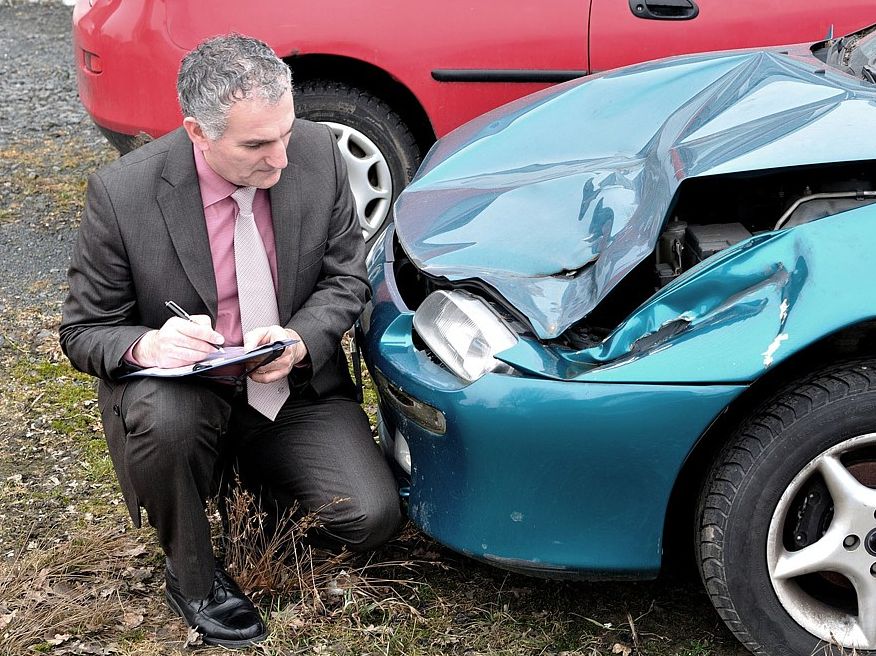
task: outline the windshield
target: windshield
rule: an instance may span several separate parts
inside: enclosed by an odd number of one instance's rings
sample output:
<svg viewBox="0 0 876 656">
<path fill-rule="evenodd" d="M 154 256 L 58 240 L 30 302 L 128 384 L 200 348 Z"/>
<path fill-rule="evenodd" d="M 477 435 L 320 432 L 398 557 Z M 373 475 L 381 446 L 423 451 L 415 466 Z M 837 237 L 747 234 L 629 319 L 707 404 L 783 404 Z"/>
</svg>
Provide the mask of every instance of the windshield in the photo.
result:
<svg viewBox="0 0 876 656">
<path fill-rule="evenodd" d="M 813 54 L 830 66 L 839 69 L 844 72 L 872 83 L 876 83 L 876 24 L 852 34 L 841 38 L 820 43 L 813 48 Z"/>
</svg>

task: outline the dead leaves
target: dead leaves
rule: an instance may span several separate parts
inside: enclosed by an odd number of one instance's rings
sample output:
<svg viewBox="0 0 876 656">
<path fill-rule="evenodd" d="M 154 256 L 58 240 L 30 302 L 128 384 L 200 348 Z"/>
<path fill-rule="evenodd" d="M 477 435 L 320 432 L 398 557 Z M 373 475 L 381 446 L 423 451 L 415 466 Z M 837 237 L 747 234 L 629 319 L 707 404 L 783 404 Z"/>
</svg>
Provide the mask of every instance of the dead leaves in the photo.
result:
<svg viewBox="0 0 876 656">
<path fill-rule="evenodd" d="M 150 566 L 140 567 L 127 566 L 122 573 L 122 578 L 127 581 L 131 590 L 140 591 L 146 591 L 146 586 L 144 582 L 153 577 L 155 567 Z"/>
<path fill-rule="evenodd" d="M 612 650 L 612 654 L 621 654 L 621 656 L 629 656 L 632 652 L 632 648 L 624 644 L 620 643 L 614 643 Z"/>
<path fill-rule="evenodd" d="M 138 543 L 132 547 L 121 552 L 114 554 L 115 555 L 122 558 L 127 558 L 131 559 L 140 557 L 148 554 L 150 552 L 145 545 Z"/>
<path fill-rule="evenodd" d="M 153 566 L 137 564 L 136 559 L 155 552 L 136 542 L 127 534 L 94 529 L 66 543 L 53 544 L 37 543 L 33 550 L 25 549 L 13 563 L 0 565 L 0 611 L 0 639 L 5 653 L 26 654 L 38 645 L 44 645 L 54 654 L 94 654 L 98 656 L 119 653 L 102 635 L 124 636 L 142 628 L 147 617 L 156 613 L 146 605 L 153 602 L 158 585 Z"/>
<path fill-rule="evenodd" d="M 54 638 L 48 639 L 44 642 L 50 646 L 57 646 L 69 640 L 73 637 L 71 634 L 55 634 Z"/>
<path fill-rule="evenodd" d="M 131 611 L 127 611 L 122 615 L 121 625 L 126 629 L 133 629 L 138 627 L 143 624 L 144 618 L 143 612 Z"/>
<path fill-rule="evenodd" d="M 185 647 L 193 647 L 203 645 L 203 637 L 201 633 L 195 628 L 188 627 L 188 630 L 185 642 Z"/>
<path fill-rule="evenodd" d="M 8 610 L 5 603 L 2 604 L 0 604 L 0 625 L 0 631 L 4 630 L 14 619 L 18 612 L 17 608 L 9 612 L 3 612 Z"/>
<path fill-rule="evenodd" d="M 111 656 L 124 653 L 122 649 L 117 643 L 111 643 L 107 645 L 102 645 L 96 642 L 90 642 L 79 640 L 68 634 L 57 634 L 54 639 L 46 640 L 44 644 L 53 647 L 50 653 L 54 656 Z"/>
</svg>

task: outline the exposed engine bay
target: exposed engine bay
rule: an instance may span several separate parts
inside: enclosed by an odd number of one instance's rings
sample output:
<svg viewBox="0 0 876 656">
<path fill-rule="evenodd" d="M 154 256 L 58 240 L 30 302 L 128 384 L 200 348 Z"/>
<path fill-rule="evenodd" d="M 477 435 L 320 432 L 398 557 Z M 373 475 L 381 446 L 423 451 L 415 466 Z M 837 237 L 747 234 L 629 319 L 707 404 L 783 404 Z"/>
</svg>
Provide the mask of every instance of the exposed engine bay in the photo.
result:
<svg viewBox="0 0 876 656">
<path fill-rule="evenodd" d="M 876 161 L 801 168 L 785 171 L 748 172 L 740 174 L 688 179 L 681 184 L 653 256 L 640 264 L 617 285 L 589 315 L 568 330 L 560 338 L 561 343 L 576 348 L 587 348 L 603 338 L 653 293 L 704 260 L 758 233 L 786 229 L 871 203 L 876 202 Z"/>
<path fill-rule="evenodd" d="M 758 179 L 734 178 L 694 179 L 680 185 L 678 206 L 662 232 L 656 252 L 656 272 L 660 286 L 664 286 L 686 270 L 713 255 L 759 232 L 793 227 L 876 201 L 872 178 L 863 171 L 847 171 L 856 176 L 831 180 L 820 169 L 802 177 L 798 169 L 784 181 L 779 173 Z M 725 199 L 708 210 L 701 203 L 709 197 Z M 722 222 L 722 217 L 736 218 L 734 222 L 702 223 L 703 217 Z"/>
<path fill-rule="evenodd" d="M 876 28 L 872 27 L 851 35 L 818 44 L 812 50 L 813 54 L 830 66 L 872 83 L 876 83 L 876 41 L 867 38 Z"/>
</svg>

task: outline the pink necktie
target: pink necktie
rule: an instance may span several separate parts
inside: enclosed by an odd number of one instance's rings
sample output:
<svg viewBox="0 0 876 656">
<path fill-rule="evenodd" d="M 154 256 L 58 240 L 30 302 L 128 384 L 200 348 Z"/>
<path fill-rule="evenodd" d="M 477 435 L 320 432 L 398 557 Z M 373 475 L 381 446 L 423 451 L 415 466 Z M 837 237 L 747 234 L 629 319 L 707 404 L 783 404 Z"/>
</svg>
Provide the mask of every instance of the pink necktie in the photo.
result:
<svg viewBox="0 0 876 656">
<path fill-rule="evenodd" d="M 237 204 L 239 211 L 235 226 L 234 249 L 237 285 L 242 327 L 244 334 L 255 328 L 279 324 L 278 307 L 268 258 L 255 222 L 252 206 L 256 187 L 241 187 L 231 195 Z M 278 381 L 265 384 L 255 382 L 248 378 L 246 382 L 248 404 L 263 415 L 273 421 L 289 395 L 288 381 L 285 377 Z"/>
</svg>

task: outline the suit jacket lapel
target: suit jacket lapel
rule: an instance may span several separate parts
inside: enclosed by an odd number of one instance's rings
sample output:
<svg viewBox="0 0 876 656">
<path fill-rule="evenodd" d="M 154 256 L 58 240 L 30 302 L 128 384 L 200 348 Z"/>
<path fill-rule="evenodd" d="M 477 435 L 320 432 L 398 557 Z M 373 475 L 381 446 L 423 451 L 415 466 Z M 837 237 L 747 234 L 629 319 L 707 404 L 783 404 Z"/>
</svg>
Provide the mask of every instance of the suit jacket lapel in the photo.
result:
<svg viewBox="0 0 876 656">
<path fill-rule="evenodd" d="M 300 208 L 300 177 L 297 165 L 290 157 L 289 163 L 281 175 L 280 179 L 269 191 L 277 258 L 278 296 L 278 307 L 281 324 L 288 323 L 295 309 L 295 297 L 299 256 L 301 223 Z"/>
<path fill-rule="evenodd" d="M 191 142 L 183 129 L 179 127 L 167 157 L 162 177 L 169 184 L 158 197 L 158 203 L 164 217 L 171 240 L 188 278 L 207 308 L 211 317 L 215 322 L 218 308 L 216 285 L 205 218 Z"/>
</svg>

